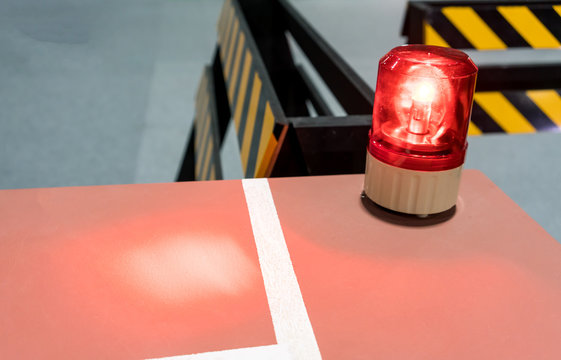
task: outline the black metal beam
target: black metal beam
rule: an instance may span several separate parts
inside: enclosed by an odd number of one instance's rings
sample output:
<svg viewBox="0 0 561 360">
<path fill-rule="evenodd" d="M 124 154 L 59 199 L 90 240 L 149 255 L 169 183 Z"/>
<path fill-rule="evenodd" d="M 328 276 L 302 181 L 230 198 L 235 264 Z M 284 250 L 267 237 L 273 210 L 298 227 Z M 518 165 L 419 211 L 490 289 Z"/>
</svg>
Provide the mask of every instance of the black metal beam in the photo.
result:
<svg viewBox="0 0 561 360">
<path fill-rule="evenodd" d="M 410 0 L 409 2 L 413 4 L 422 3 L 427 4 L 433 6 L 460 6 L 483 5 L 498 5 L 502 4 L 506 5 L 533 4 L 549 4 L 556 3 L 556 1 L 532 0 L 464 0 L 460 1 L 456 0 L 428 0 L 430 1 L 422 0 Z"/>
<path fill-rule="evenodd" d="M 358 173 L 364 172 L 366 151 L 368 142 L 368 134 L 372 120 L 371 115 L 356 115 L 341 117 L 291 118 L 288 119 L 294 128 L 309 175 L 324 175 Z"/>
<path fill-rule="evenodd" d="M 301 148 L 293 126 L 290 123 L 284 130 L 282 135 L 279 136 L 279 140 L 282 144 L 270 176 L 271 177 L 304 176 L 309 175 Z"/>
<path fill-rule="evenodd" d="M 190 134 L 181 166 L 176 177 L 176 181 L 195 181 L 195 170 L 194 147 L 194 142 L 196 130 L 196 126 L 192 126 L 191 134 Z"/>
<path fill-rule="evenodd" d="M 401 36 L 407 36 L 407 43 L 412 44 L 420 44 L 424 43 L 424 35 L 423 22 L 426 13 L 430 10 L 429 6 L 425 3 L 420 3 L 408 1 L 407 7 L 402 28 Z"/>
<path fill-rule="evenodd" d="M 321 95 L 319 91 L 313 82 L 308 75 L 304 68 L 300 64 L 297 67 L 297 73 L 308 98 L 309 99 L 318 115 L 323 116 L 332 116 L 333 114 L 331 110 L 326 102 Z"/>
<path fill-rule="evenodd" d="M 279 16 L 279 6 L 276 1 L 250 0 L 238 0 L 239 4 L 252 36 L 259 51 L 260 56 L 270 77 L 275 93 L 286 116 L 309 116 L 304 98 L 300 95 L 297 87 L 298 81 L 295 65 L 285 33 L 286 25 L 284 16 Z"/>
<path fill-rule="evenodd" d="M 287 29 L 311 62 L 339 102 L 348 114 L 365 114 L 370 113 L 373 106 L 374 92 L 368 85 L 317 32 L 299 13 L 296 9 L 285 0 L 277 0 L 279 4 L 279 9 L 284 12 L 286 19 Z"/>
<path fill-rule="evenodd" d="M 491 91 L 541 89 L 561 88 L 561 63 L 555 64 L 529 64 L 507 65 L 488 65 L 479 67 L 478 78 L 476 87 L 476 91 Z"/>
<path fill-rule="evenodd" d="M 229 123 L 231 118 L 231 113 L 225 83 L 219 52 L 221 47 L 217 46 L 215 52 L 213 60 L 212 69 L 213 78 L 214 98 L 216 106 L 216 112 L 218 121 L 219 141 L 220 147 L 222 143 Z"/>
</svg>

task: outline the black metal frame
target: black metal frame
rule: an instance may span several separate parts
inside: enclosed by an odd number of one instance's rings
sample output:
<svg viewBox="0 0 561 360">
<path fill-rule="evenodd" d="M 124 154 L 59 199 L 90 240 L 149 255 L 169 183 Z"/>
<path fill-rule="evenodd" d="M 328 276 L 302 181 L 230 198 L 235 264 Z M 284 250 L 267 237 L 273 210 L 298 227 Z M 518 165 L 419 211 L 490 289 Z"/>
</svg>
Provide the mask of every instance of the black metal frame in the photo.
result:
<svg viewBox="0 0 561 360">
<path fill-rule="evenodd" d="M 558 4 L 558 1 L 536 0 L 467 0 L 461 1 L 439 0 L 409 0 L 407 6 L 401 34 L 407 39 L 407 43 L 414 44 L 422 44 L 424 40 L 423 37 L 423 20 L 434 20 L 441 23 L 447 21 L 439 17 L 440 8 L 451 6 L 462 6 L 475 7 L 484 10 L 488 10 L 500 5 L 526 5 L 538 9 L 538 11 L 543 11 L 543 7 L 549 5 Z M 467 46 L 461 46 L 457 44 L 450 44 L 451 46 L 459 48 L 469 48 L 469 42 L 460 35 L 458 35 L 461 39 L 455 39 Z M 518 46 L 529 46 L 524 39 L 520 38 L 516 42 Z M 499 20 L 493 17 L 494 22 Z"/>
<path fill-rule="evenodd" d="M 532 62 L 513 64 L 508 64 L 508 58 L 504 58 L 498 64 L 479 65 L 479 71 L 476 91 L 513 90 L 561 88 L 561 59 L 555 63 L 544 64 Z M 407 7 L 406 14 L 402 28 L 402 35 L 406 37 L 408 43 L 423 43 L 423 21 L 428 20 L 443 7 L 452 6 L 462 6 L 495 7 L 499 5 L 519 5 L 538 6 L 555 4 L 560 1 L 528 0 L 470 0 L 461 2 L 446 0 L 438 1 L 410 0 Z"/>
<path fill-rule="evenodd" d="M 561 57 L 559 63 L 545 64 L 535 64 L 530 63 L 511 65 L 495 65 L 479 66 L 478 79 L 476 87 L 476 91 L 513 90 L 544 89 L 561 88 Z"/>
<path fill-rule="evenodd" d="M 320 175 L 363 172 L 374 97 L 374 92 L 366 83 L 299 13 L 287 0 L 230 0 L 238 13 L 241 28 L 246 32 L 247 44 L 257 59 L 255 65 L 263 76 L 263 87 L 271 93 L 271 106 L 277 125 L 274 130 L 281 145 L 275 154 L 276 161 L 268 176 Z M 561 62 L 553 64 L 528 64 L 480 66 L 477 87 L 478 91 L 534 89 L 541 88 L 561 88 Z M 293 38 L 339 103 L 349 115 L 339 117 L 335 116 L 303 67 L 295 63 L 287 37 L 287 33 Z M 221 143 L 231 116 L 218 48 L 213 61 L 214 82 Z M 416 1 L 409 3 L 404 28 L 421 28 L 423 14 L 433 6 L 458 5 L 455 1 Z M 193 155 L 191 140 L 178 180 L 190 180 L 189 172 L 183 168 L 193 166 L 188 157 Z M 312 118 L 308 110 L 309 103 L 318 115 Z M 465 3 L 500 3 L 495 1 L 469 1 Z"/>
<path fill-rule="evenodd" d="M 370 116 L 358 116 L 359 122 L 353 117 L 335 117 L 321 94 L 303 67 L 294 62 L 286 34 L 289 33 L 308 58 L 330 90 L 348 114 L 370 114 L 373 104 L 374 92 L 364 81 L 286 0 L 263 1 L 259 0 L 233 0 L 234 7 L 244 14 L 240 18 L 240 27 L 252 35 L 253 39 L 248 39 L 247 44 L 260 58 L 255 63 L 263 73 L 269 76 L 272 90 L 278 100 L 271 102 L 276 122 L 287 127 L 281 137 L 281 129 L 276 129 L 283 143 L 270 176 L 290 176 L 335 173 L 360 172 L 364 170 L 364 152 L 367 142 L 367 134 L 370 123 Z M 215 54 L 212 66 L 221 145 L 231 115 L 218 48 Z M 191 158 L 194 154 L 193 143 L 195 129 L 191 135 L 177 181 L 194 180 L 194 171 L 189 169 L 195 165 Z M 319 117 L 310 117 L 307 104 L 308 100 Z M 318 147 L 320 138 L 332 138 Z M 331 160 L 322 162 L 325 153 Z"/>
</svg>

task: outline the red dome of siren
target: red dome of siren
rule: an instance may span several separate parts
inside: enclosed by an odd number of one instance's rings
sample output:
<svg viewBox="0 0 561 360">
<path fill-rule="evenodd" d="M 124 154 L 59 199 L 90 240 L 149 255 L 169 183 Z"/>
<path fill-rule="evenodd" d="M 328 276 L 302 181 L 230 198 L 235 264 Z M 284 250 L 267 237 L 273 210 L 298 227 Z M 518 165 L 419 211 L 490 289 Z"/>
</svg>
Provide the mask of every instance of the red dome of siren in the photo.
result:
<svg viewBox="0 0 561 360">
<path fill-rule="evenodd" d="M 370 134 L 369 151 L 372 156 L 385 163 L 399 168 L 424 171 L 438 171 L 456 168 L 463 164 L 467 146 L 466 139 L 470 117 L 477 72 L 477 68 L 466 54 L 458 50 L 434 46 L 418 45 L 408 45 L 395 48 L 380 59 L 373 114 L 373 124 Z"/>
</svg>

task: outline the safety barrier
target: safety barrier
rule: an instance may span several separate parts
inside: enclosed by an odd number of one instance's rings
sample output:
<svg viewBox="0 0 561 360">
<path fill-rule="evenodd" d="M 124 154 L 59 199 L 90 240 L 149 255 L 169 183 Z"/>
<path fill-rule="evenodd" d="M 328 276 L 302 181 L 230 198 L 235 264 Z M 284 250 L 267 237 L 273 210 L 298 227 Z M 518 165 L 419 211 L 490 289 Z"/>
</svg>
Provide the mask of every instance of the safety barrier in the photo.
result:
<svg viewBox="0 0 561 360">
<path fill-rule="evenodd" d="M 205 69 L 198 89 L 194 126 L 177 180 L 205 180 L 222 178 L 220 155 L 226 128 L 233 125 L 237 138 L 244 177 L 294 176 L 357 173 L 364 171 L 365 155 L 374 97 L 374 92 L 286 0 L 261 1 L 257 0 L 226 0 L 218 21 L 218 39 L 212 65 Z M 493 132 L 516 133 L 543 131 L 558 131 L 561 126 L 561 59 L 551 62 L 510 64 L 502 61 L 480 67 L 469 132 L 470 136 Z M 409 3 L 404 29 L 410 41 L 479 49 L 492 49 L 491 43 L 509 46 L 545 46 L 545 42 L 530 41 L 523 21 L 535 27 L 535 20 L 528 20 L 527 10 L 551 33 L 549 45 L 559 36 L 559 24 L 552 20 L 551 9 L 556 15 L 560 7 L 547 2 L 532 2 L 525 5 L 517 4 L 512 7 L 503 3 L 419 1 Z M 302 66 L 296 64 L 292 56 L 287 33 L 307 58 L 347 114 L 343 116 L 334 116 L 324 98 Z M 512 30 L 505 30 L 505 21 L 527 42 L 513 41 Z M 441 25 L 443 17 L 458 28 L 449 33 Z M 498 15 L 505 17 L 499 25 L 488 23 Z M 462 33 L 462 42 L 455 42 L 456 33 Z"/>
<path fill-rule="evenodd" d="M 472 48 L 480 50 L 499 49 L 518 47 L 545 48 L 561 48 L 561 2 L 557 1 L 410 1 L 408 7 L 402 34 L 407 37 L 409 43 L 420 43 L 465 49 Z"/>
<path fill-rule="evenodd" d="M 283 0 L 264 2 L 252 0 L 225 0 L 218 22 L 218 41 L 212 67 L 208 67 L 200 81 L 193 132 L 177 180 L 204 180 L 222 178 L 217 168 L 220 163 L 220 152 L 226 128 L 231 121 L 236 131 L 244 177 L 259 177 L 357 172 L 364 167 L 364 152 L 370 120 L 368 116 L 359 116 L 348 122 L 346 117 L 333 117 L 330 109 L 303 68 L 295 63 L 290 52 L 286 32 L 288 32 L 313 64 L 343 108 L 350 114 L 368 114 L 372 109 L 373 91 L 311 27 L 289 3 Z M 316 144 L 315 137 L 327 138 L 323 134 L 327 128 L 329 134 L 340 139 L 332 143 Z M 328 154 L 332 160 L 327 165 L 317 161 L 321 152 Z M 310 108 L 320 116 L 310 117 Z M 358 141 L 340 140 L 341 136 Z"/>
<path fill-rule="evenodd" d="M 504 57 L 504 63 L 487 66 L 478 64 L 480 68 L 469 134 L 474 135 L 490 132 L 521 133 L 529 133 L 537 131 L 558 131 L 561 124 L 561 100 L 559 88 L 561 88 L 561 2 L 557 1 L 437 1 L 410 1 L 407 8 L 402 33 L 407 38 L 407 42 L 475 50 L 479 51 L 504 50 L 515 48 L 550 48 L 559 50 L 559 56 L 557 62 L 544 65 L 537 63 L 541 53 L 535 53 L 534 61 L 530 60 L 524 64 L 511 65 L 506 62 L 511 55 L 506 53 L 497 53 L 497 57 Z"/>
</svg>

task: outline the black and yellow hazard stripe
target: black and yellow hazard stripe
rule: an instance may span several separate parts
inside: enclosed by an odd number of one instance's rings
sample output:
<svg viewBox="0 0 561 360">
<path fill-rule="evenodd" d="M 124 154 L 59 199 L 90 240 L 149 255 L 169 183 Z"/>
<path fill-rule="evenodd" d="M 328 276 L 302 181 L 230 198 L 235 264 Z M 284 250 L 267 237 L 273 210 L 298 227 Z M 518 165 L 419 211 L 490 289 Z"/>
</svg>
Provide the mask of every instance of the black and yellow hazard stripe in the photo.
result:
<svg viewBox="0 0 561 360">
<path fill-rule="evenodd" d="M 220 149 L 218 138 L 218 122 L 215 109 L 215 103 L 211 70 L 208 66 L 204 71 L 199 86 L 196 98 L 196 110 L 194 122 L 195 136 L 194 150 L 195 162 L 195 180 L 213 180 L 222 178 L 222 174 L 219 155 Z"/>
<path fill-rule="evenodd" d="M 240 146 L 240 155 L 242 164 L 242 168 L 246 177 L 264 177 L 269 175 L 270 171 L 270 165 L 279 142 L 279 135 L 277 131 L 279 127 L 275 125 L 275 118 L 271 109 L 270 103 L 261 91 L 261 80 L 256 72 L 253 77 L 252 91 L 246 109 L 239 119 L 235 118 L 234 123 L 236 127 Z"/>
<path fill-rule="evenodd" d="M 275 100 L 272 87 L 266 84 L 263 64 L 258 64 L 259 60 L 256 47 L 250 44 L 251 36 L 236 4 L 231 0 L 226 0 L 223 7 L 218 23 L 218 42 L 220 46 L 220 53 L 227 95 L 240 148 L 240 156 L 244 173 L 247 178 L 269 176 L 276 153 L 280 145 L 281 134 L 286 126 L 278 125 L 272 104 Z"/>
<path fill-rule="evenodd" d="M 472 112 L 472 119 L 469 129 L 469 135 L 475 135 L 490 132 L 501 132 L 513 134 L 518 133 L 532 133 L 538 131 L 561 131 L 561 89 L 541 89 L 539 90 L 513 91 L 496 91 L 476 92 Z"/>
<path fill-rule="evenodd" d="M 451 6 L 433 7 L 424 15 L 423 24 L 423 39 L 425 44 L 460 48 L 472 48 L 480 50 L 495 50 L 516 47 L 549 48 L 561 48 L 561 4 L 554 4 L 550 3 L 531 3 L 527 5 L 507 5 L 475 4 L 467 6 L 460 4 Z"/>
</svg>

